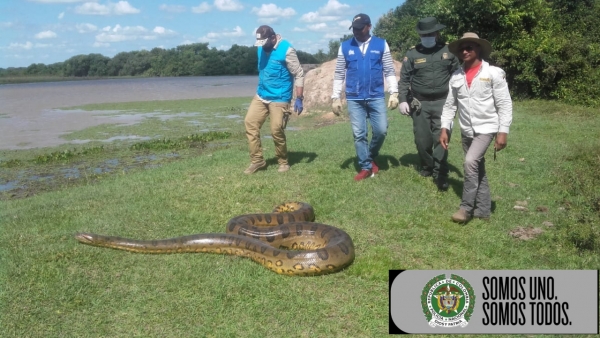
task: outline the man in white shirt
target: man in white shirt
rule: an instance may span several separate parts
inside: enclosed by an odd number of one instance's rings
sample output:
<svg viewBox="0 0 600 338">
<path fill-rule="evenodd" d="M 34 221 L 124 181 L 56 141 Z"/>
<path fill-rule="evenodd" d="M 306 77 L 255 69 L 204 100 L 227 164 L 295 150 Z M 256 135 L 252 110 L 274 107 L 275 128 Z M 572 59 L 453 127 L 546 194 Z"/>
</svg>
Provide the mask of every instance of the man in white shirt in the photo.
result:
<svg viewBox="0 0 600 338">
<path fill-rule="evenodd" d="M 490 54 L 492 49 L 490 43 L 486 40 L 479 38 L 477 34 L 468 32 L 464 34 L 462 38 L 449 44 L 449 50 L 463 61 L 463 66 L 454 73 L 449 82 L 449 92 L 443 110 L 441 120 L 442 129 L 440 137 L 440 144 L 447 150 L 449 141 L 448 132 L 457 110 L 459 117 L 462 139 L 462 145 L 465 153 L 463 193 L 459 210 L 451 216 L 452 220 L 459 223 L 466 223 L 473 217 L 488 220 L 491 214 L 491 196 L 485 168 L 485 153 L 495 137 L 494 150 L 498 151 L 506 147 L 509 128 L 512 122 L 512 102 L 503 70 L 484 61 Z"/>
</svg>

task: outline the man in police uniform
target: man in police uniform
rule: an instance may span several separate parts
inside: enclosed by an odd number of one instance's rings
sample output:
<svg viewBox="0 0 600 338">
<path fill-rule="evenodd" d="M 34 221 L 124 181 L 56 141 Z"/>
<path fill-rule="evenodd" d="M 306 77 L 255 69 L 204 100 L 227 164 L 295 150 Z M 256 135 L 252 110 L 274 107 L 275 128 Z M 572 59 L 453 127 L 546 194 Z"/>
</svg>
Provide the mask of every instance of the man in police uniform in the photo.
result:
<svg viewBox="0 0 600 338">
<path fill-rule="evenodd" d="M 419 174 L 424 177 L 432 176 L 439 190 L 445 192 L 448 188 L 447 178 L 448 174 L 447 151 L 440 145 L 439 140 L 441 129 L 441 115 L 443 106 L 448 93 L 448 83 L 452 74 L 459 66 L 459 61 L 453 54 L 449 52 L 447 44 L 440 42 L 439 31 L 446 26 L 438 23 L 436 18 L 432 17 L 422 18 L 417 24 L 416 29 L 421 39 L 421 43 L 414 47 L 410 48 L 403 60 L 399 85 L 399 109 L 401 114 L 412 116 L 415 142 L 420 160 L 420 169 Z"/>
</svg>

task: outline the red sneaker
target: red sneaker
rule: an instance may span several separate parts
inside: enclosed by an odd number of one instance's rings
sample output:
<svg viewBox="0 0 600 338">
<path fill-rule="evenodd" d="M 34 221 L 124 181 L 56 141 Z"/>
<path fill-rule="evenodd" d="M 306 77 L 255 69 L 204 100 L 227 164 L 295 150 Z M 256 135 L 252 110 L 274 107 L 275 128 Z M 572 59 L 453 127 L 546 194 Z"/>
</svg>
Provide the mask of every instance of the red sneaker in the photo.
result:
<svg viewBox="0 0 600 338">
<path fill-rule="evenodd" d="M 371 162 L 372 166 L 372 172 L 373 174 L 377 174 L 379 170 L 379 169 L 375 162 L 373 161 Z"/>
<path fill-rule="evenodd" d="M 367 178 L 372 177 L 374 176 L 371 170 L 364 170 L 364 169 L 360 171 L 354 178 L 355 181 L 359 181 L 364 179 Z"/>
</svg>

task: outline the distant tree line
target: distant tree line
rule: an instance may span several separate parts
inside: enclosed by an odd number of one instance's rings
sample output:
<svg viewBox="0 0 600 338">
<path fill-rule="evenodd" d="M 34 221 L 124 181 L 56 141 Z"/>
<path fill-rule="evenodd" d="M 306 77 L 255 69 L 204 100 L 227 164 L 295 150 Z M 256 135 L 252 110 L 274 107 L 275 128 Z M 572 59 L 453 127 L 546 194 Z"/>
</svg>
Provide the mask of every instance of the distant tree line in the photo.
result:
<svg viewBox="0 0 600 338">
<path fill-rule="evenodd" d="M 513 97 L 526 98 L 558 99 L 566 102 L 591 106 L 600 106 L 600 6 L 600 0 L 406 0 L 402 5 L 391 10 L 378 21 L 373 34 L 386 38 L 397 59 L 401 59 L 409 48 L 420 42 L 414 26 L 421 17 L 434 16 L 447 27 L 441 33 L 449 41 L 454 41 L 470 30 L 491 42 L 494 50 L 488 61 L 505 69 Z"/>
<path fill-rule="evenodd" d="M 70 58 L 65 61 L 47 65 L 40 63 L 34 63 L 27 67 L 0 69 L 0 76 L 44 76 L 77 77 L 137 76 L 200 76 L 223 75 L 250 75 L 257 74 L 257 48 L 235 45 L 226 51 L 208 47 L 208 43 L 194 43 L 175 47 L 171 49 L 155 48 L 150 51 L 144 50 L 118 53 L 112 58 L 99 54 L 77 55 Z M 297 51 L 300 62 L 304 64 L 314 64 L 324 62 L 309 53 Z"/>
<path fill-rule="evenodd" d="M 395 59 L 401 60 L 408 49 L 420 41 L 414 27 L 419 19 L 428 16 L 434 16 L 447 27 L 441 32 L 446 41 L 454 41 L 468 31 L 475 32 L 492 43 L 494 50 L 488 61 L 503 68 L 507 74 L 507 80 L 514 98 L 526 98 L 556 99 L 570 103 L 600 107 L 600 0 L 405 0 L 403 4 L 385 14 L 374 26 L 373 34 L 387 39 Z M 169 49 L 155 48 L 150 51 L 145 50 L 120 53 L 111 58 L 99 54 L 77 55 L 65 61 L 48 65 L 37 63 L 28 67 L 0 69 L 0 76 L 62 76 L 66 77 L 141 76 L 257 75 L 257 61 L 256 48 L 234 45 L 226 51 L 209 48 L 207 43 L 196 43 Z M 320 49 L 314 54 L 297 51 L 301 64 L 318 64 L 335 59 L 341 42 L 352 36 L 347 35 L 340 39 L 330 41 L 327 52 Z"/>
</svg>

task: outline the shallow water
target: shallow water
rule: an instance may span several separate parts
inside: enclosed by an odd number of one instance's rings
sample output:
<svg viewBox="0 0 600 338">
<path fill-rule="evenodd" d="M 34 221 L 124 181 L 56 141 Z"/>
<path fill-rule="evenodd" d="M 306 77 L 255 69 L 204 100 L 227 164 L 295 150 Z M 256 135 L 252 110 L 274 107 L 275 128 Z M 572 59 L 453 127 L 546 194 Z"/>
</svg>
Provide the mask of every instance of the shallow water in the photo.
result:
<svg viewBox="0 0 600 338">
<path fill-rule="evenodd" d="M 99 80 L 32 83 L 0 85 L 0 149 L 24 149 L 54 146 L 71 142 L 60 138 L 60 135 L 107 123 L 137 123 L 142 117 L 129 114 L 121 115 L 114 111 L 97 111 L 61 110 L 60 108 L 96 103 L 123 102 L 153 100 L 169 100 L 251 96 L 255 93 L 258 80 L 258 76 L 219 76 L 215 77 L 182 77 L 160 78 L 113 79 Z M 168 119 L 168 114 L 155 113 Z M 226 118 L 235 118 L 233 115 Z"/>
</svg>

